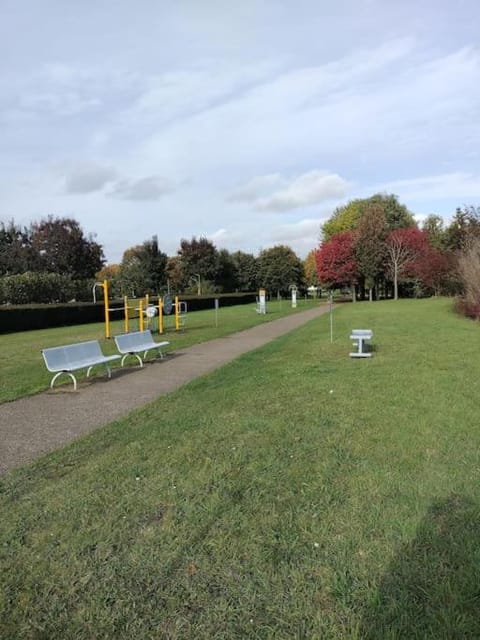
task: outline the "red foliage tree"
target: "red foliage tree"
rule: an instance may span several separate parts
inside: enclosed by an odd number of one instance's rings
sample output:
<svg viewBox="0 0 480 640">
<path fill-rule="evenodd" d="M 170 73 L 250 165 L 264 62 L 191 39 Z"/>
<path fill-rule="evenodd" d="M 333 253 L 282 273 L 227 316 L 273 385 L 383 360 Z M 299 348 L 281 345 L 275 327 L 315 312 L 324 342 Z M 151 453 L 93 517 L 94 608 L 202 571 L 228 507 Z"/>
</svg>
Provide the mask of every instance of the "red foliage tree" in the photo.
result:
<svg viewBox="0 0 480 640">
<path fill-rule="evenodd" d="M 327 241 L 322 243 L 316 254 L 316 264 L 319 281 L 328 287 L 353 286 L 357 280 L 357 266 L 355 256 L 355 236 L 353 232 L 348 231 L 335 234 Z"/>
<path fill-rule="evenodd" d="M 448 281 L 451 275 L 453 268 L 453 263 L 452 256 L 432 247 L 428 244 L 416 259 L 412 266 L 414 274 L 425 286 L 433 291 L 435 295 L 439 295 L 442 289 Z"/>
</svg>

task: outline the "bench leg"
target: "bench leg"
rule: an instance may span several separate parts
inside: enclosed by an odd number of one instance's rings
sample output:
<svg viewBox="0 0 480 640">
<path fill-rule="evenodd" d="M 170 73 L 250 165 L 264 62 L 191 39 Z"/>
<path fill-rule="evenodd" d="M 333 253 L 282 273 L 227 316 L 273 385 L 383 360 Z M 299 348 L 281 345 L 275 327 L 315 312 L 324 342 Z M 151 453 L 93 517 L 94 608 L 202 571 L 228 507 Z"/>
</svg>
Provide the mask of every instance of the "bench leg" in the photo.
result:
<svg viewBox="0 0 480 640">
<path fill-rule="evenodd" d="M 143 362 L 141 358 L 138 354 L 134 353 L 128 353 L 130 354 L 126 354 L 122 357 L 121 364 L 122 368 L 126 359 L 129 355 L 131 355 L 137 358 L 139 362 L 140 367 L 142 368 L 143 366 Z"/>
<path fill-rule="evenodd" d="M 75 392 L 77 389 L 77 382 L 75 377 L 71 372 L 65 371 L 61 371 L 57 373 L 56 373 L 52 380 L 50 384 L 50 388 L 53 388 L 55 381 L 63 374 L 70 376 L 73 381 Z"/>
</svg>

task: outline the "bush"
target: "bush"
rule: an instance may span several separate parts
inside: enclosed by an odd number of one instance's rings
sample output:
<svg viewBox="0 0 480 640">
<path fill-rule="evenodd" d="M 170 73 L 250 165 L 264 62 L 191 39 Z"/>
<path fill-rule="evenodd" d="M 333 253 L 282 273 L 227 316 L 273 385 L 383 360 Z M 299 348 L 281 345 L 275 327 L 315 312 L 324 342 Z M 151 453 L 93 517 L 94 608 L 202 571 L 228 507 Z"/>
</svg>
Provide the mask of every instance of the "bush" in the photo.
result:
<svg viewBox="0 0 480 640">
<path fill-rule="evenodd" d="M 456 302 L 456 310 L 466 316 L 472 318 L 480 318 L 480 238 L 474 238 L 468 241 L 458 260 L 458 272 L 463 291 L 463 297 Z"/>
<path fill-rule="evenodd" d="M 469 318 L 477 320 L 480 320 L 480 301 L 476 302 L 470 302 L 463 298 L 457 298 L 455 301 L 455 311 L 460 314 Z"/>
<path fill-rule="evenodd" d="M 75 300 L 91 300 L 93 280 L 85 280 L 75 281 L 66 275 L 54 273 L 47 273 L 27 272 L 22 274 L 0 277 L 0 303 L 5 304 L 59 303 Z"/>
</svg>

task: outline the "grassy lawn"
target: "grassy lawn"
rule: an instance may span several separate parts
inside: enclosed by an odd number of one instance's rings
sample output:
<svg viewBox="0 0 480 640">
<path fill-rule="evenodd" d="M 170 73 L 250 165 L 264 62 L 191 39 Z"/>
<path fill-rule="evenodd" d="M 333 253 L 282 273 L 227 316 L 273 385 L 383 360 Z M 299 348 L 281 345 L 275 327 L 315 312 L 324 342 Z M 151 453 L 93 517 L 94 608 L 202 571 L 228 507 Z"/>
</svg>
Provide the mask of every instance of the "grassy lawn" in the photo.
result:
<svg viewBox="0 0 480 640">
<path fill-rule="evenodd" d="M 94 323 L 90 324 L 0 335 L 1 370 L 0 403 L 48 389 L 52 375 L 46 369 L 41 354 L 41 349 L 71 343 L 99 339 L 105 354 L 116 353 L 114 340 L 104 340 L 104 323 Z M 165 321 L 165 337 L 155 336 L 156 340 L 167 339 L 171 342 L 170 350 L 177 349 L 249 328 L 263 322 L 268 322 L 279 317 L 307 309 L 319 304 L 326 304 L 326 300 L 299 300 L 297 309 L 292 309 L 289 300 L 268 302 L 268 314 L 260 315 L 256 313 L 254 304 L 220 308 L 218 312 L 218 328 L 215 327 L 215 310 L 207 310 L 187 314 L 185 330 L 174 332 L 174 316 L 168 316 Z M 124 332 L 123 321 L 111 322 L 111 336 Z M 138 331 L 138 322 L 130 320 L 130 331 Z M 69 380 L 65 378 L 56 384 L 70 384 Z M 104 375 L 104 369 L 99 367 L 99 375 Z M 113 367 L 120 366 L 115 362 Z"/>
<path fill-rule="evenodd" d="M 229 639 L 356 638 L 401 639 L 480 638 L 480 439 L 479 420 L 480 376 L 480 338 L 478 324 L 453 315 L 448 299 L 348 304 L 335 311 L 335 341 L 330 345 L 328 315 L 321 318 L 52 455 L 2 479 L 0 503 L 0 637 L 56 639 Z M 376 350 L 371 360 L 350 360 L 348 335 L 351 328 L 372 328 Z"/>
</svg>

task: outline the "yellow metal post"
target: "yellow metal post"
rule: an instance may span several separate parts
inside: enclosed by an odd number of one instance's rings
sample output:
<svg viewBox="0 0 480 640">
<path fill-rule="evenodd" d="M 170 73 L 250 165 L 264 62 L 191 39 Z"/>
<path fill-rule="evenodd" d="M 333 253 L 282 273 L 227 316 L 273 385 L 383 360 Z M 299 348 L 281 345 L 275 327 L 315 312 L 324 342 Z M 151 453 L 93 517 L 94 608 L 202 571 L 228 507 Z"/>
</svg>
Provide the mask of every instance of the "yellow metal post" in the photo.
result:
<svg viewBox="0 0 480 640">
<path fill-rule="evenodd" d="M 124 329 L 125 333 L 129 333 L 129 313 L 128 300 L 128 296 L 124 295 Z"/>
<path fill-rule="evenodd" d="M 175 330 L 178 331 L 180 326 L 179 317 L 179 301 L 178 296 L 175 296 Z"/>
<path fill-rule="evenodd" d="M 158 308 L 158 324 L 159 334 L 163 334 L 164 330 L 163 323 L 163 301 L 161 297 L 159 295 Z"/>
<path fill-rule="evenodd" d="M 109 299 L 108 284 L 108 280 L 105 279 L 102 284 L 104 296 L 104 301 L 105 323 L 105 338 L 110 338 L 110 328 L 109 305 Z"/>
<path fill-rule="evenodd" d="M 140 331 L 144 331 L 144 324 L 143 305 L 143 299 L 140 299 L 139 302 L 139 329 Z"/>
</svg>

